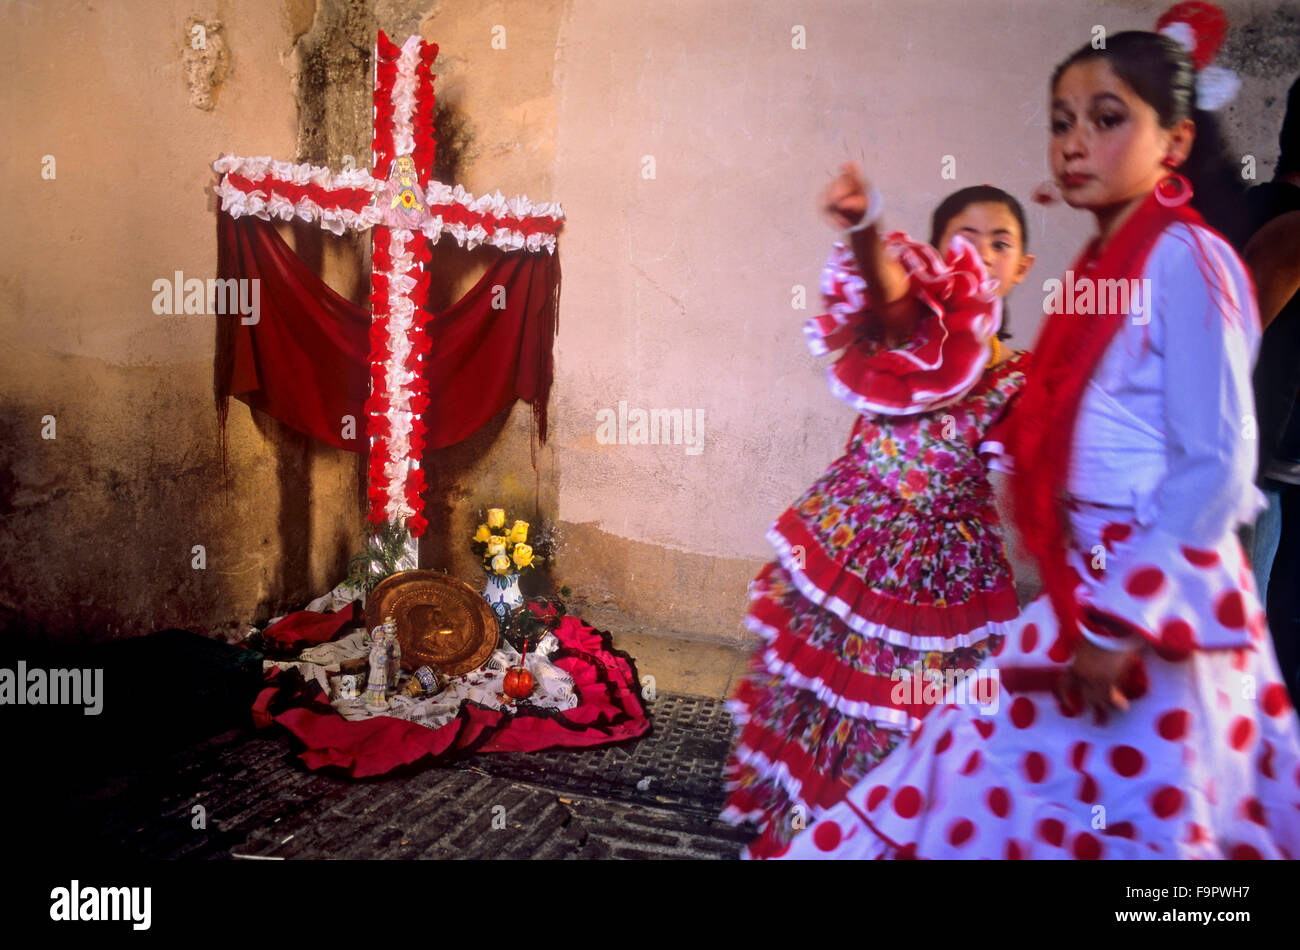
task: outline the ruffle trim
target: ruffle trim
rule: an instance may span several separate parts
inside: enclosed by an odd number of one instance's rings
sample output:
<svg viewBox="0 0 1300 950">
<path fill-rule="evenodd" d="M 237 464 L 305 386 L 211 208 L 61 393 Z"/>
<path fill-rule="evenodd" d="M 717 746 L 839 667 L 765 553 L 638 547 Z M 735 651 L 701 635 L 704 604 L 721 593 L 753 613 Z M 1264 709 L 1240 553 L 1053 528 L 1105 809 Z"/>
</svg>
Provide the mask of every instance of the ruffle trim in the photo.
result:
<svg viewBox="0 0 1300 950">
<path fill-rule="evenodd" d="M 764 668 L 769 674 L 782 676 L 789 685 L 811 692 L 819 702 L 847 716 L 868 721 L 884 729 L 905 731 L 916 727 L 933 706 L 922 703 L 894 704 L 893 693 L 899 682 L 890 674 L 868 673 L 845 664 L 835 653 L 810 643 L 789 632 L 789 613 L 777 604 L 767 599 L 754 601 L 746 620 L 746 627 L 765 641 L 765 647 L 759 656 Z M 982 640 L 995 636 L 1005 636 L 1008 628 L 1006 624 L 992 623 L 979 635 Z"/>
<path fill-rule="evenodd" d="M 1001 302 L 974 247 L 961 237 L 954 238 L 945 262 L 931 246 L 912 241 L 904 232 L 895 232 L 886 237 L 886 247 L 908 271 L 911 292 L 934 316 L 917 322 L 916 336 L 903 347 L 887 350 L 868 339 L 874 321 L 868 290 L 850 248 L 837 241 L 822 275 L 821 289 L 828 312 L 806 321 L 803 334 L 811 352 L 818 356 L 846 346 L 843 355 L 827 370 L 828 385 L 835 396 L 858 411 L 902 416 L 939 408 L 960 399 L 980 378 L 990 356 L 991 340 L 1003 322 Z"/>
<path fill-rule="evenodd" d="M 363 230 L 383 223 L 387 217 L 375 198 L 386 191 L 386 182 L 375 178 L 362 168 L 333 173 L 327 167 L 273 161 L 270 157 L 245 158 L 226 154 L 212 164 L 222 177 L 215 190 L 221 201 L 221 209 L 233 217 L 252 215 L 262 219 L 317 221 L 323 229 L 340 236 L 346 230 Z M 532 204 L 524 195 L 506 199 L 499 191 L 476 198 L 459 185 L 449 186 L 431 179 L 422 189 L 429 209 L 416 228 L 434 243 L 446 232 L 467 250 L 484 243 L 507 251 L 554 252 L 564 216 L 559 203 Z"/>
<path fill-rule="evenodd" d="M 1072 549 L 1071 561 L 1082 582 L 1074 589 L 1082 626 L 1097 637 L 1117 644 L 1136 636 L 1152 645 L 1164 659 L 1183 659 L 1193 651 L 1251 648 L 1268 639 L 1267 617 L 1255 594 L 1252 572 L 1235 535 L 1226 535 L 1215 548 L 1200 548 L 1178 543 L 1177 539 L 1128 523 L 1112 523 L 1103 530 L 1102 543 L 1122 566 L 1119 578 L 1108 577 L 1109 571 L 1092 568 L 1093 555 Z M 1102 620 L 1119 627 L 1127 633 L 1119 638 Z M 1144 537 L 1139 544 L 1128 541 L 1141 533 Z"/>
<path fill-rule="evenodd" d="M 827 780 L 816 766 L 816 761 L 803 750 L 791 744 L 783 737 L 754 726 L 746 732 L 758 732 L 758 737 L 767 741 L 763 743 L 775 749 L 779 744 L 780 754 L 775 758 L 751 745 L 743 732 L 732 753 L 730 768 L 748 766 L 756 772 L 759 778 L 777 784 L 795 805 L 802 805 L 809 813 L 809 822 L 840 801 L 853 789 L 847 783 Z M 754 806 L 745 807 L 743 789 L 736 789 L 728 799 L 728 809 L 739 820 L 754 820 Z M 805 794 L 805 787 L 811 794 Z M 728 812 L 724 810 L 724 819 Z"/>
<path fill-rule="evenodd" d="M 942 606 L 909 603 L 871 589 L 863 580 L 826 555 L 819 543 L 791 510 L 785 511 L 765 535 L 776 550 L 780 562 L 804 597 L 813 603 L 837 615 L 852 631 L 912 650 L 949 652 L 976 644 L 988 637 L 988 630 L 1018 617 L 1019 603 L 1013 586 L 979 593 L 967 602 Z M 803 565 L 796 564 L 795 548 L 800 549 Z"/>
</svg>

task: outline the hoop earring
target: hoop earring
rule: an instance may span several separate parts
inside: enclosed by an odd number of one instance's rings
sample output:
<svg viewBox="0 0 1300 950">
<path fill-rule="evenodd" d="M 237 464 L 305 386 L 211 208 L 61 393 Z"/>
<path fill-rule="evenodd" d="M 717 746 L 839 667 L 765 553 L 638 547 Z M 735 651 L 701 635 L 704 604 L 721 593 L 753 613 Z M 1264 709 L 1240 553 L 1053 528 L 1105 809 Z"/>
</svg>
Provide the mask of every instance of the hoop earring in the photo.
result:
<svg viewBox="0 0 1300 950">
<path fill-rule="evenodd" d="M 1163 206 L 1171 208 L 1181 206 L 1191 200 L 1193 193 L 1192 185 L 1189 180 L 1180 174 L 1171 171 L 1168 175 L 1158 181 L 1154 190 L 1155 199 Z"/>
</svg>

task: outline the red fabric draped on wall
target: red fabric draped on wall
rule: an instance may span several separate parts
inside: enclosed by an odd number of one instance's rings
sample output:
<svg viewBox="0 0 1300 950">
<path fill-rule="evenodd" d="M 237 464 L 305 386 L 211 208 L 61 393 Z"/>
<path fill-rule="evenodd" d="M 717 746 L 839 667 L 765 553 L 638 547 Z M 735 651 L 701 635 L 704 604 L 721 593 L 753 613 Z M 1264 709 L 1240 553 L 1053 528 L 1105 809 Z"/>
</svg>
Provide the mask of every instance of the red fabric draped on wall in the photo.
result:
<svg viewBox="0 0 1300 950">
<path fill-rule="evenodd" d="M 365 404 L 368 389 L 369 311 L 341 297 L 305 265 L 268 222 L 252 217 L 235 218 L 218 213 L 218 274 L 221 279 L 260 280 L 260 312 L 257 324 L 244 324 L 237 314 L 219 318 L 215 386 L 223 437 L 229 397 L 234 397 L 327 444 L 356 452 L 367 452 Z M 426 448 L 440 448 L 463 440 L 518 398 L 531 402 L 542 445 L 546 440 L 546 405 L 553 376 L 552 345 L 558 322 L 560 271 L 556 254 L 504 252 L 472 290 L 426 326 L 433 346 L 425 362 L 431 404 L 422 416 L 427 429 Z M 356 438 L 343 439 L 343 416 L 356 419 Z M 493 309 L 497 285 L 505 288 L 503 309 Z"/>
</svg>

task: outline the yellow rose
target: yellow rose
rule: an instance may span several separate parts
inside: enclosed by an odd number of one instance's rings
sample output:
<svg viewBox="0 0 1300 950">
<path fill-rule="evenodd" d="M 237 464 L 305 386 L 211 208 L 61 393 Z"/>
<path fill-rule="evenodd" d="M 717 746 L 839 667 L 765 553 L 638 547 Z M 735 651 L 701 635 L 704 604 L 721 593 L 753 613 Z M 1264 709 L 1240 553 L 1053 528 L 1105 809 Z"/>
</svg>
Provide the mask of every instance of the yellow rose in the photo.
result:
<svg viewBox="0 0 1300 950">
<path fill-rule="evenodd" d="M 496 508 L 488 509 L 488 518 L 487 523 L 490 528 L 497 529 L 503 527 L 505 523 L 505 513 L 504 509 Z"/>
<path fill-rule="evenodd" d="M 527 541 L 529 525 L 526 521 L 516 520 L 513 525 L 509 535 L 509 541 L 516 543 L 521 543 Z"/>
<path fill-rule="evenodd" d="M 533 558 L 533 552 L 531 546 L 521 543 L 515 546 L 513 554 L 514 564 L 520 569 L 526 568 L 532 564 Z"/>
<path fill-rule="evenodd" d="M 485 542 L 489 540 L 490 536 L 490 530 L 486 524 L 480 524 L 473 538 L 473 541 L 478 542 Z"/>
<path fill-rule="evenodd" d="M 897 455 L 897 449 L 894 441 L 890 438 L 887 437 L 881 441 L 881 447 L 884 453 L 888 456 L 893 457 Z"/>
<path fill-rule="evenodd" d="M 493 555 L 504 554 L 507 540 L 504 536 L 495 535 L 491 535 L 488 540 L 488 554 Z"/>
<path fill-rule="evenodd" d="M 492 559 L 491 566 L 494 572 L 504 575 L 510 571 L 510 560 L 504 553 L 495 555 Z"/>
</svg>

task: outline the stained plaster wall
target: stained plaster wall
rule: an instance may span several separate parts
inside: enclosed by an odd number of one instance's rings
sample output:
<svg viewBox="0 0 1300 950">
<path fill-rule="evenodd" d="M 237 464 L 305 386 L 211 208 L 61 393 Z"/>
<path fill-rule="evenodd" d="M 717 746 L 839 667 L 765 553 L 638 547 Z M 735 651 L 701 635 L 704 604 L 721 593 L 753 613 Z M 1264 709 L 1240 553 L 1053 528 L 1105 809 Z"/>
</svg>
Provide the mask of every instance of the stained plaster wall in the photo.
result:
<svg viewBox="0 0 1300 950">
<path fill-rule="evenodd" d="M 461 445 L 430 453 L 429 530 L 420 561 L 481 583 L 462 542 L 483 507 L 494 503 L 559 530 L 558 559 L 531 589 L 569 582 L 590 618 L 607 626 L 741 642 L 746 583 L 769 556 L 764 529 L 840 451 L 853 414 L 831 398 L 797 328 L 817 307 L 817 276 L 832 235 L 816 216 L 813 199 L 838 161 L 859 159 L 887 195 L 887 224 L 921 233 L 930 209 L 948 190 L 989 180 L 1025 198 L 1045 174 L 1045 82 L 1052 66 L 1100 23 L 1112 29 L 1149 26 L 1163 4 L 953 1 L 781 4 L 666 2 L 647 9 L 606 2 L 380 2 L 10 6 L 0 51 L 12 74 L 2 99 L 9 148 L 1 159 L 11 221 L 0 271 L 0 360 L 4 361 L 0 473 L 0 610 L 60 634 L 130 635 L 172 623 L 202 629 L 265 616 L 326 590 L 360 536 L 358 457 L 313 445 L 232 403 L 228 478 L 221 477 L 211 393 L 212 318 L 154 316 L 150 282 L 175 270 L 209 277 L 215 257 L 206 163 L 223 150 L 336 163 L 367 148 L 368 40 L 378 25 L 398 40 L 415 30 L 438 44 L 439 177 L 480 193 L 495 189 L 563 203 L 569 220 L 561 240 L 564 280 L 549 442 L 530 463 L 530 411 L 518 404 Z M 1299 69 L 1297 17 L 1272 2 L 1225 2 L 1236 29 L 1224 57 L 1243 73 L 1243 95 L 1226 115 L 1237 150 L 1256 155 L 1261 180 L 1275 161 L 1281 94 Z M 1032 341 L 1043 280 L 1060 272 L 1088 232 L 1084 215 L 1030 207 L 1036 274 L 1010 300 L 1017 343 Z M 681 445 L 605 445 L 596 440 L 598 411 L 627 407 L 704 411 L 703 451 L 689 455 Z M 222 21 L 227 54 L 210 109 L 193 104 L 184 45 L 192 18 Z M 284 231 L 343 294 L 364 297 L 366 242 Z M 450 303 L 478 279 L 492 253 L 445 247 L 434 256 L 433 306 Z M 191 545 L 207 545 L 207 571 L 191 570 Z M 44 154 L 57 156 L 57 180 L 39 178 Z M 39 438 L 44 414 L 58 419 L 57 440 Z M 957 178 L 940 178 L 942 156 L 955 157 Z M 808 310 L 791 307 L 794 286 L 805 288 Z M 807 49 L 790 48 L 794 27 L 804 27 Z"/>
<path fill-rule="evenodd" d="M 242 0 L 207 7 L 138 2 L 6 4 L 0 51 L 5 70 L 1 109 L 6 147 L 0 156 L 7 219 L 0 265 L 0 518 L 0 620 L 11 635 L 43 633 L 66 639 L 127 637 L 174 625 L 202 630 L 267 616 L 328 587 L 359 536 L 357 456 L 318 447 L 236 402 L 230 408 L 226 476 L 222 471 L 213 395 L 214 317 L 154 313 L 154 280 L 214 276 L 215 248 L 210 162 L 223 152 L 300 156 L 296 40 L 310 29 L 315 11 L 300 3 L 278 6 Z M 284 230 L 342 292 L 358 299 L 366 293 L 348 245 L 321 248 L 310 232 Z M 226 51 L 211 61 L 193 48 L 193 23 L 205 25 L 204 45 Z M 55 417 L 54 439 L 42 438 L 45 416 Z M 54 178 L 42 178 L 44 156 L 53 157 Z M 195 545 L 202 545 L 205 569 L 195 569 Z"/>
</svg>

